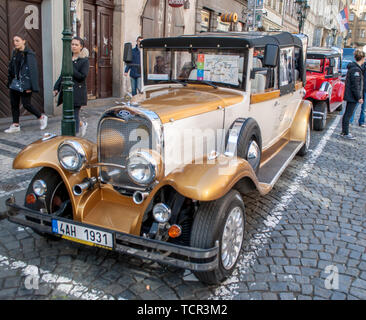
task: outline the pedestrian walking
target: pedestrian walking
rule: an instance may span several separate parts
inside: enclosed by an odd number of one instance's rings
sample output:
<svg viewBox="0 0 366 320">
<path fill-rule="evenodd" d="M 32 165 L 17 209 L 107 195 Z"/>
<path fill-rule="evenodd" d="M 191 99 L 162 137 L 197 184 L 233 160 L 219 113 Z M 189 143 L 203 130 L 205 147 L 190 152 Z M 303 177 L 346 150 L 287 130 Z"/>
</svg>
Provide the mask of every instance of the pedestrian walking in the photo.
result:
<svg viewBox="0 0 366 320">
<path fill-rule="evenodd" d="M 355 111 L 354 111 L 350 120 L 350 123 L 353 124 L 354 118 L 356 114 L 359 107 L 360 106 L 361 106 L 360 110 L 360 114 L 358 122 L 358 125 L 361 127 L 366 127 L 365 119 L 366 113 L 366 80 L 365 82 L 366 76 L 366 62 L 362 65 L 363 73 L 363 78 L 364 82 L 363 91 L 363 103 L 361 104 L 357 104 Z"/>
<path fill-rule="evenodd" d="M 130 71 L 130 78 L 131 84 L 132 96 L 135 96 L 137 93 L 137 91 L 141 92 L 141 73 L 140 52 L 140 44 L 143 39 L 140 35 L 136 41 L 136 45 L 134 49 L 132 51 L 132 63 L 127 65 L 125 69 L 125 76 L 127 76 L 129 71 Z"/>
<path fill-rule="evenodd" d="M 87 85 L 86 80 L 88 75 L 89 69 L 89 62 L 88 55 L 89 55 L 84 47 L 84 41 L 79 37 L 73 37 L 71 44 L 72 55 L 73 71 L 73 94 L 75 126 L 75 132 L 78 134 L 80 130 L 80 135 L 84 136 L 86 132 L 87 123 L 80 120 L 80 111 L 81 107 L 87 105 Z M 62 74 L 54 85 L 54 94 L 56 97 L 58 93 L 59 95 L 57 104 L 59 107 L 63 102 L 62 85 Z"/>
<path fill-rule="evenodd" d="M 20 101 L 26 110 L 36 116 L 40 121 L 40 129 L 43 130 L 47 127 L 48 117 L 31 104 L 31 99 L 33 92 L 39 92 L 38 75 L 38 67 L 35 52 L 30 49 L 26 44 L 26 40 L 24 36 L 18 34 L 13 37 L 14 48 L 8 68 L 8 83 L 7 85 L 10 91 L 10 100 L 13 122 L 9 128 L 4 131 L 6 133 L 14 133 L 20 131 L 19 116 L 20 118 Z"/>
<path fill-rule="evenodd" d="M 342 131 L 341 136 L 346 139 L 356 139 L 349 133 L 349 129 L 350 119 L 358 103 L 363 104 L 363 90 L 364 86 L 362 65 L 364 64 L 365 60 L 365 53 L 361 50 L 355 50 L 354 55 L 356 62 L 352 62 L 347 66 L 348 70 L 346 78 L 344 100 L 347 102 L 345 111 L 342 120 Z"/>
</svg>

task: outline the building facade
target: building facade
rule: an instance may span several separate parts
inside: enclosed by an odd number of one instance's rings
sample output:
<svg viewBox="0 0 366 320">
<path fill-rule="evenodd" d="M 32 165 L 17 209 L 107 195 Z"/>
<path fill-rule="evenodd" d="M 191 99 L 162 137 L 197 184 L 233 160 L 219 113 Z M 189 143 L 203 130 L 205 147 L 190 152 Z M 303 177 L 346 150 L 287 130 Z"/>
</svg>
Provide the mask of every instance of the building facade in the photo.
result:
<svg viewBox="0 0 366 320">
<path fill-rule="evenodd" d="M 258 12 L 259 18 L 256 24 L 268 31 L 280 30 L 292 32 L 298 32 L 299 23 L 298 19 L 299 5 L 292 0 L 182 0 L 179 7 L 173 6 L 171 0 L 71 0 L 73 34 L 83 38 L 89 51 L 90 69 L 87 81 L 89 99 L 120 97 L 129 89 L 129 80 L 124 74 L 123 51 L 124 43 L 130 42 L 134 45 L 138 36 L 149 37 L 166 37 L 210 31 L 246 31 L 254 27 L 253 20 L 248 20 L 253 11 L 247 9 L 255 2 L 264 7 Z M 52 87 L 61 72 L 63 19 L 60 19 L 64 1 L 44 0 L 0 0 L 0 37 L 3 44 L 0 48 L 0 117 L 9 117 L 11 113 L 6 82 L 7 67 L 12 51 L 12 36 L 20 32 L 26 35 L 30 47 L 36 52 L 39 66 L 41 91 L 34 95 L 33 103 L 48 114 L 61 113 L 62 109 L 56 107 Z M 309 36 L 309 46 L 341 46 L 346 34 L 341 34 L 337 17 L 338 13 L 347 5 L 347 0 L 308 0 L 309 8 L 303 31 Z M 366 4 L 364 0 L 350 0 L 350 22 L 349 45 L 362 46 L 366 44 Z M 233 19 L 224 21 L 220 18 L 226 14 Z"/>
<path fill-rule="evenodd" d="M 349 19 L 349 23 L 350 29 L 347 36 L 346 43 L 347 47 L 352 47 L 363 48 L 366 44 L 366 1 L 362 0 L 350 0 Z"/>
</svg>

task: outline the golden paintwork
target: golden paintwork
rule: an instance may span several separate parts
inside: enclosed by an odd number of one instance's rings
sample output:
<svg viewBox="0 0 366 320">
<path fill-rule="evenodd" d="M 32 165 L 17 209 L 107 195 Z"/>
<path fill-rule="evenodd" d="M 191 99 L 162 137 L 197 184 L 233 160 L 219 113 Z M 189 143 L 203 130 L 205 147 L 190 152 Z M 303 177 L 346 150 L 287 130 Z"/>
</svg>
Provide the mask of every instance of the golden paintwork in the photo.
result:
<svg viewBox="0 0 366 320">
<path fill-rule="evenodd" d="M 254 104 L 270 100 L 275 99 L 280 97 L 280 90 L 275 90 L 271 91 L 263 93 L 251 94 L 251 104 Z"/>
<path fill-rule="evenodd" d="M 306 141 L 307 127 L 310 120 L 310 116 L 312 108 L 312 104 L 310 101 L 306 100 L 302 100 L 296 115 L 292 123 L 292 125 L 290 131 L 290 140 L 295 141 Z"/>
<path fill-rule="evenodd" d="M 73 209 L 74 213 L 79 204 L 80 198 L 73 195 L 72 188 L 75 184 L 81 183 L 85 178 L 89 178 L 93 176 L 97 176 L 97 169 L 95 168 L 82 170 L 76 173 L 73 173 L 63 169 L 59 163 L 57 156 L 57 150 L 60 143 L 66 140 L 73 140 L 79 142 L 83 147 L 86 153 L 87 160 L 87 164 L 92 164 L 97 162 L 97 146 L 93 143 L 87 140 L 75 137 L 59 136 L 47 141 L 38 140 L 24 148 L 16 157 L 13 162 L 13 169 L 24 169 L 40 167 L 48 167 L 56 170 L 63 180 L 68 191 Z M 81 221 L 78 217 L 74 215 L 75 220 Z"/>
<path fill-rule="evenodd" d="M 220 107 L 224 108 L 242 102 L 244 98 L 240 93 L 219 88 L 215 89 L 209 86 L 199 85 L 187 85 L 187 87 L 181 88 L 173 88 L 162 90 L 165 94 L 150 98 L 142 102 L 141 103 L 141 107 L 155 112 L 160 118 L 163 124 L 173 120 L 175 121 L 216 110 Z"/>
<path fill-rule="evenodd" d="M 210 201 L 218 199 L 225 195 L 240 179 L 247 177 L 251 179 L 261 194 L 267 194 L 270 190 L 266 184 L 260 184 L 252 168 L 248 162 L 242 158 L 230 157 L 223 155 L 219 155 L 215 160 L 211 160 L 207 163 L 207 159 L 187 165 L 179 169 L 175 170 L 164 179 L 163 184 L 169 184 L 178 192 L 188 198 L 203 201 Z"/>
</svg>

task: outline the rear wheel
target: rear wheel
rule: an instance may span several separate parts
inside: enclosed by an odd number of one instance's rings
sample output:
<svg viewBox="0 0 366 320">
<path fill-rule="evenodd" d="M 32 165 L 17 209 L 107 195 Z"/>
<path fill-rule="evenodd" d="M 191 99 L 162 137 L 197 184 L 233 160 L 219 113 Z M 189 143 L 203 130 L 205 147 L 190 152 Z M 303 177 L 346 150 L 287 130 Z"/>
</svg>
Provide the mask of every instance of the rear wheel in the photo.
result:
<svg viewBox="0 0 366 320">
<path fill-rule="evenodd" d="M 245 212 L 244 203 L 239 192 L 232 190 L 223 197 L 215 201 L 201 203 L 200 207 L 195 215 L 191 235 L 191 246 L 205 249 L 214 247 L 217 240 L 219 241 L 219 260 L 218 267 L 212 271 L 202 272 L 195 272 L 196 277 L 202 282 L 210 284 L 217 284 L 223 281 L 231 275 L 237 263 L 243 242 L 245 229 Z"/>
<path fill-rule="evenodd" d="M 315 103 L 314 108 L 314 113 L 316 117 L 321 117 L 319 118 L 314 118 L 313 122 L 314 130 L 319 131 L 323 131 L 326 125 L 326 123 L 328 110 L 327 103 L 324 101 L 319 101 Z M 319 112 L 319 114 L 315 114 L 318 112 Z"/>
<path fill-rule="evenodd" d="M 46 213 L 51 214 L 59 209 L 62 203 L 69 200 L 69 195 L 67 191 L 66 187 L 63 181 L 56 171 L 52 169 L 48 168 L 42 168 L 33 178 L 30 183 L 26 193 L 26 196 L 33 193 L 34 195 L 33 187 L 33 183 L 37 180 L 43 180 L 47 187 L 44 197 L 36 197 L 36 201 L 33 203 L 28 203 L 25 200 L 25 207 L 35 210 Z M 36 233 L 51 239 L 56 240 L 60 239 L 59 237 L 44 233 L 34 230 Z M 38 223 L 37 219 L 30 217 L 26 217 L 27 220 L 32 221 Z M 65 212 L 71 212 L 71 203 L 66 207 Z"/>
</svg>

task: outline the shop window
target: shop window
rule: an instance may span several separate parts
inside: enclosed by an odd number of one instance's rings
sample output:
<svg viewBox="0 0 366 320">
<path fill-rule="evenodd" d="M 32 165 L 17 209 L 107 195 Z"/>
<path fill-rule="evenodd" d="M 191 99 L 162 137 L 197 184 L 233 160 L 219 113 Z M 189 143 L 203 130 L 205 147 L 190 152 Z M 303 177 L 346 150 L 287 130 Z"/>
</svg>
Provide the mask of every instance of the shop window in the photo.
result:
<svg viewBox="0 0 366 320">
<path fill-rule="evenodd" d="M 210 31 L 211 11 L 203 9 L 201 11 L 201 32 L 205 32 Z"/>
</svg>

